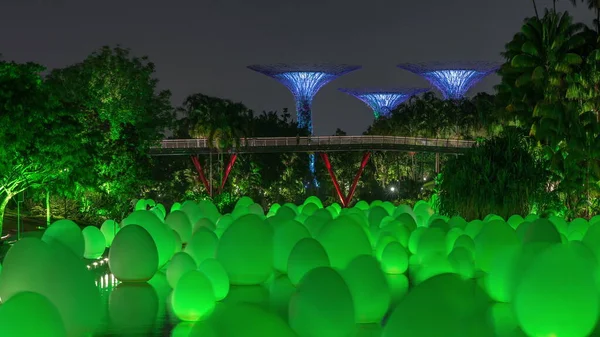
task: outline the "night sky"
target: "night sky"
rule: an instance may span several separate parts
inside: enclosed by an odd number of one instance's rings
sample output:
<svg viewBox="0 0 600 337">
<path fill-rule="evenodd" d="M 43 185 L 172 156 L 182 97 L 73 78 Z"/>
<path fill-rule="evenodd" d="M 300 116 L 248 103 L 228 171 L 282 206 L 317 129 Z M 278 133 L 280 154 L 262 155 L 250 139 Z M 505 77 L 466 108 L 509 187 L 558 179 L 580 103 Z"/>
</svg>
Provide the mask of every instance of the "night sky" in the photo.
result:
<svg viewBox="0 0 600 337">
<path fill-rule="evenodd" d="M 246 69 L 249 64 L 261 63 L 326 62 L 360 64 L 363 69 L 340 78 L 323 88 L 315 98 L 313 106 L 313 120 L 315 135 L 333 134 L 337 126 L 352 135 L 362 133 L 372 121 L 372 112 L 362 102 L 336 90 L 340 87 L 428 86 L 427 82 L 419 77 L 394 67 L 398 63 L 416 61 L 503 61 L 499 54 L 504 46 L 519 29 L 524 18 L 534 14 L 531 0 L 426 0 L 406 1 L 368 0 L 119 0 L 0 0 L 0 52 L 5 60 L 35 61 L 49 68 L 62 67 L 81 61 L 94 50 L 104 45 L 120 45 L 130 48 L 137 56 L 148 55 L 156 65 L 161 87 L 172 90 L 174 105 L 179 105 L 188 94 L 199 92 L 243 102 L 255 111 L 289 109 L 294 110 L 293 98 L 287 89 L 273 79 Z M 593 13 L 582 5 L 572 9 L 567 0 L 559 0 L 560 9 L 568 8 L 578 21 L 592 22 Z M 470 92 L 490 91 L 499 79 L 493 74 Z M 552 0 L 538 0 L 538 7 L 551 6 Z"/>
</svg>

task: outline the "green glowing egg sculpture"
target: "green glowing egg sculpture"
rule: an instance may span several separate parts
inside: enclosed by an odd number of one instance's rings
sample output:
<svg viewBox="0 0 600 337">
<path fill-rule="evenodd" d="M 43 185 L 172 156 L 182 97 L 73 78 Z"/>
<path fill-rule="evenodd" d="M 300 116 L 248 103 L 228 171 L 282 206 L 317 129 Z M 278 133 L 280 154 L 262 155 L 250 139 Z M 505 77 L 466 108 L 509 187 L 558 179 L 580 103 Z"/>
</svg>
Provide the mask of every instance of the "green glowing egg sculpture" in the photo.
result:
<svg viewBox="0 0 600 337">
<path fill-rule="evenodd" d="M 444 231 L 439 228 L 426 228 L 422 233 L 421 237 L 418 241 L 417 248 L 416 252 L 422 257 L 433 255 L 446 255 L 446 235 Z"/>
<path fill-rule="evenodd" d="M 155 206 L 151 209 L 149 210 L 153 213 L 162 221 L 164 221 L 165 217 L 166 214 L 164 213 L 162 209 Z"/>
<path fill-rule="evenodd" d="M 242 196 L 236 203 L 235 208 L 246 208 L 254 203 L 253 199 L 247 196 Z"/>
<path fill-rule="evenodd" d="M 451 228 L 459 228 L 463 230 L 465 229 L 468 223 L 467 223 L 465 219 L 459 216 L 453 216 L 448 220 L 448 224 L 450 227 Z"/>
<path fill-rule="evenodd" d="M 475 254 L 474 256 L 476 264 L 481 270 L 488 272 L 493 258 L 503 250 L 520 245 L 520 242 L 513 228 L 502 220 L 490 220 L 480 231 L 474 240 L 475 244 Z"/>
<path fill-rule="evenodd" d="M 355 332 L 355 314 L 352 296 L 344 280 L 337 271 L 328 267 L 319 267 L 308 272 L 297 286 L 297 292 L 292 296 L 289 306 L 289 326 L 301 337 L 341 337 L 352 336 Z"/>
<path fill-rule="evenodd" d="M 237 207 L 229 214 L 235 219 L 237 219 L 245 215 L 249 214 L 249 211 L 247 207 Z"/>
<path fill-rule="evenodd" d="M 85 247 L 83 257 L 87 259 L 96 259 L 100 258 L 103 254 L 105 250 L 106 246 L 106 241 L 104 236 L 98 228 L 94 226 L 86 226 L 82 231 Z"/>
<path fill-rule="evenodd" d="M 525 272 L 521 281 L 517 286 L 513 303 L 515 314 L 524 332 L 531 336 L 558 336 L 571 337 L 588 336 L 594 329 L 597 320 L 599 302 L 593 273 L 590 269 L 591 263 L 586 260 L 586 256 L 581 254 L 569 245 L 556 244 L 536 256 L 529 267 Z"/>
<path fill-rule="evenodd" d="M 453 250 L 455 242 L 456 242 L 457 238 L 464 234 L 464 231 L 460 228 L 456 227 L 452 227 L 446 234 L 446 251 L 448 254 Z"/>
<path fill-rule="evenodd" d="M 314 196 L 310 196 L 305 199 L 304 204 L 305 205 L 312 203 L 318 206 L 318 208 L 323 208 L 323 206 L 322 202 L 318 197 L 313 195 Z"/>
<path fill-rule="evenodd" d="M 342 271 L 342 275 L 352 295 L 355 312 L 355 319 L 357 323 L 380 323 L 389 308 L 391 296 L 390 290 L 386 279 L 377 260 L 373 256 L 363 255 L 352 260 L 346 269 Z"/>
<path fill-rule="evenodd" d="M 354 206 L 354 208 L 361 210 L 365 210 L 364 211 L 368 210 L 370 206 L 369 205 L 365 200 L 359 200 Z"/>
<path fill-rule="evenodd" d="M 179 235 L 183 243 L 188 243 L 192 235 L 192 225 L 189 220 L 188 216 L 182 211 L 172 211 L 165 219 L 165 223 L 172 229 L 176 231 Z"/>
<path fill-rule="evenodd" d="M 389 242 L 386 246 L 382 252 L 381 261 L 381 267 L 384 273 L 389 274 L 402 274 L 406 272 L 408 268 L 408 253 L 406 249 L 400 243 L 396 242 Z"/>
<path fill-rule="evenodd" d="M 129 215 L 123 222 L 125 226 L 132 224 L 136 224 L 146 229 L 154 241 L 158 252 L 158 267 L 161 268 L 170 260 L 175 250 L 175 239 L 171 232 L 171 228 L 160 220 L 156 215 L 149 211 L 140 210 L 142 211 L 136 211 Z"/>
<path fill-rule="evenodd" d="M 448 261 L 452 268 L 454 273 L 458 274 L 464 278 L 462 279 L 469 279 L 474 277 L 475 269 L 475 265 L 472 252 L 463 247 L 457 247 L 452 250 L 448 256 Z"/>
<path fill-rule="evenodd" d="M 170 212 L 177 210 L 180 210 L 182 205 L 178 202 L 177 202 L 173 203 L 173 204 L 170 209 Z"/>
<path fill-rule="evenodd" d="M 102 312 L 101 299 L 92 274 L 88 271 L 82 258 L 76 257 L 69 249 L 62 245 L 50 245 L 36 238 L 23 238 L 13 245 L 6 254 L 3 271 L 0 275 L 0 298 L 5 302 L 9 301 L 15 295 L 22 292 L 34 292 L 44 296 L 55 306 L 61 317 L 68 336 L 84 336 L 91 335 L 99 326 Z M 27 316 L 29 319 L 36 316 Z"/>
<path fill-rule="evenodd" d="M 391 233 L 385 232 L 380 234 L 379 237 L 375 246 L 374 253 L 378 261 L 381 261 L 382 259 L 383 252 L 384 250 L 390 242 L 398 242 L 398 241 Z"/>
<path fill-rule="evenodd" d="M 561 238 L 559 233 L 556 228 L 549 220 L 541 218 L 536 220 L 530 224 L 524 234 L 523 241 L 524 244 L 531 243 L 546 243 L 550 244 L 555 243 L 561 243 Z"/>
<path fill-rule="evenodd" d="M 117 279 L 124 282 L 145 282 L 151 279 L 158 269 L 158 254 L 155 243 L 147 230 L 137 225 L 129 225 L 122 228 L 117 234 L 114 240 L 108 256 L 110 269 Z"/>
<path fill-rule="evenodd" d="M 220 301 L 226 298 L 228 294 L 230 289 L 230 285 L 229 278 L 226 271 L 219 261 L 213 258 L 210 258 L 203 261 L 197 269 L 204 274 L 211 282 L 215 297 L 216 301 Z"/>
<path fill-rule="evenodd" d="M 194 270 L 182 275 L 172 293 L 172 308 L 175 315 L 180 319 L 186 321 L 196 321 L 205 318 L 211 314 L 215 307 L 215 297 L 211 282 L 202 272 Z"/>
<path fill-rule="evenodd" d="M 216 257 L 222 264 L 227 272 L 232 285 L 254 285 L 263 283 L 269 278 L 272 272 L 273 256 L 273 233 L 271 228 L 264 220 L 257 216 L 252 214 L 248 214 L 235 220 L 223 234 L 217 247 Z M 281 209 L 285 209 L 284 205 Z"/>
<path fill-rule="evenodd" d="M 304 205 L 302 209 L 302 214 L 309 216 L 313 214 L 318 210 L 320 209 L 320 207 L 314 203 L 308 203 Z"/>
<path fill-rule="evenodd" d="M 243 303 L 228 304 L 222 304 L 208 322 L 211 324 L 218 333 L 213 334 L 216 337 L 248 337 L 252 336 L 261 337 L 298 337 L 287 324 L 284 320 L 272 313 L 264 309 L 254 305 Z M 211 337 L 211 335 L 192 335 L 191 333 L 190 337 Z"/>
<path fill-rule="evenodd" d="M 175 241 L 175 245 L 173 255 L 181 251 L 182 251 L 183 245 L 183 244 L 179 235 L 176 231 L 172 230 L 172 233 Z"/>
<path fill-rule="evenodd" d="M 215 227 L 217 228 L 221 228 L 225 229 L 229 227 L 229 225 L 235 220 L 230 214 L 226 214 L 221 216 L 220 216 L 216 222 Z"/>
<path fill-rule="evenodd" d="M 465 228 L 465 234 L 469 236 L 474 239 L 479 233 L 485 224 L 483 221 L 479 220 L 473 220 L 469 222 Z"/>
<path fill-rule="evenodd" d="M 329 258 L 324 248 L 319 242 L 312 238 L 303 238 L 295 245 L 290 253 L 287 266 L 288 276 L 293 285 L 297 285 L 305 274 L 311 270 L 320 267 L 329 267 L 330 265 Z"/>
<path fill-rule="evenodd" d="M 80 227 L 75 223 L 73 221 L 64 219 L 56 221 L 47 228 L 42 237 L 43 241 L 50 244 L 61 244 L 68 248 L 78 257 L 83 257 L 85 246 L 84 238 Z"/>
<path fill-rule="evenodd" d="M 0 321 L 1 333 L 3 337 L 16 337 L 33 336 L 56 337 L 63 337 L 67 335 L 62 319 L 56 307 L 45 296 L 32 292 L 21 292 L 12 297 L 0 306 Z M 36 318 L 33 325 L 29 318 Z"/>
<path fill-rule="evenodd" d="M 489 300 L 483 291 L 472 280 L 464 280 L 457 274 L 444 274 L 435 276 L 413 288 L 396 307 L 389 318 L 383 332 L 382 337 L 398 337 L 435 336 L 454 337 L 477 336 L 489 336 L 493 335 L 491 331 L 483 332 L 486 322 L 485 313 Z M 481 317 L 477 317 L 477 313 L 482 313 Z"/>
<path fill-rule="evenodd" d="M 296 243 L 304 238 L 311 237 L 306 227 L 294 220 L 290 220 L 283 223 L 274 229 L 273 248 L 273 265 L 276 270 L 287 274 L 287 266 L 289 255 Z"/>
<path fill-rule="evenodd" d="M 393 215 L 395 218 L 399 216 L 400 214 L 407 213 L 413 216 L 414 219 L 415 215 L 413 209 L 409 205 L 405 204 L 401 204 L 396 207 L 393 213 Z"/>
<path fill-rule="evenodd" d="M 211 220 L 207 218 L 200 218 L 194 225 L 193 223 L 192 235 L 201 228 L 205 228 L 215 232 L 216 233 L 218 228 L 219 229 L 223 228 L 223 232 L 228 226 L 227 221 L 226 219 L 221 225 L 217 228 L 217 225 Z M 228 214 L 229 217 L 231 217 L 231 223 L 234 219 L 232 216 Z M 221 219 L 217 219 L 218 222 Z"/>
<path fill-rule="evenodd" d="M 453 249 L 460 247 L 462 247 L 468 250 L 473 253 L 475 252 L 475 243 L 473 239 L 469 236 L 465 234 L 461 235 L 455 240 Z"/>
<path fill-rule="evenodd" d="M 416 220 L 416 216 L 413 215 L 408 213 L 401 213 L 395 218 L 411 232 L 415 230 L 417 226 Z"/>
<path fill-rule="evenodd" d="M 106 243 L 106 247 L 110 247 L 114 238 L 116 234 L 120 229 L 119 225 L 116 221 L 112 220 L 105 220 L 101 226 L 100 230 L 104 236 Z"/>
<path fill-rule="evenodd" d="M 391 215 L 388 212 L 384 207 L 381 206 L 377 206 L 370 209 L 368 217 L 368 222 L 371 227 L 379 227 L 382 220 L 383 219 Z"/>
<path fill-rule="evenodd" d="M 317 211 L 312 215 L 307 218 L 303 224 L 307 228 L 310 233 L 312 237 L 316 237 L 324 225 L 333 219 L 330 212 L 324 209 L 322 209 Z"/>
<path fill-rule="evenodd" d="M 346 268 L 351 261 L 358 256 L 363 255 L 371 255 L 373 252 L 371 244 L 363 227 L 355 222 L 350 218 L 345 216 L 341 216 L 331 221 L 322 228 L 317 238 L 327 253 L 332 267 L 342 269 Z"/>
<path fill-rule="evenodd" d="M 175 288 L 176 284 L 183 275 L 192 270 L 196 270 L 197 266 L 193 258 L 188 254 L 184 252 L 179 252 L 173 256 L 167 268 L 166 274 L 167 280 L 171 288 Z"/>
<path fill-rule="evenodd" d="M 269 212 L 268 210 L 267 217 L 269 217 L 274 216 L 278 210 L 281 206 L 279 203 L 273 203 L 269 208 Z"/>
<path fill-rule="evenodd" d="M 159 301 L 158 296 L 154 288 L 147 283 L 121 283 L 110 293 L 108 303 L 109 331 L 122 336 L 148 335 L 152 335 L 157 319 L 159 307 Z"/>
<path fill-rule="evenodd" d="M 194 233 L 190 241 L 184 249 L 183 251 L 189 254 L 194 260 L 198 266 L 206 259 L 215 257 L 218 244 L 219 240 L 215 233 L 206 228 L 201 228 L 195 233 Z"/>
<path fill-rule="evenodd" d="M 411 232 L 408 242 L 408 248 L 411 254 L 417 254 L 418 250 L 419 242 L 421 239 L 422 235 L 426 232 L 427 228 L 423 227 L 420 227 Z"/>
<path fill-rule="evenodd" d="M 274 216 L 281 220 L 282 221 L 290 220 L 294 219 L 297 215 L 297 212 L 286 204 L 287 205 L 282 206 L 278 209 L 276 215 Z"/>
<path fill-rule="evenodd" d="M 198 206 L 201 212 L 202 216 L 207 218 L 210 219 L 214 224 L 217 220 L 221 215 L 217 208 L 212 201 L 206 199 L 199 202 L 198 201 Z"/>
<path fill-rule="evenodd" d="M 260 204 L 254 203 L 252 205 L 248 206 L 248 213 L 257 215 L 262 218 L 266 218 L 264 210 Z"/>
<path fill-rule="evenodd" d="M 484 281 L 485 286 L 488 293 L 493 300 L 500 302 L 507 303 L 511 301 L 514 294 L 513 284 L 516 277 L 519 276 L 514 274 L 522 272 L 516 266 L 521 254 L 521 247 L 515 246 L 509 247 L 499 250 L 496 254 L 490 261 L 489 267 L 485 276 Z"/>
<path fill-rule="evenodd" d="M 202 210 L 196 202 L 188 200 L 188 201 L 184 202 L 179 210 L 183 212 L 187 215 L 189 219 L 191 224 L 195 224 L 198 220 L 204 217 L 202 213 Z"/>
</svg>

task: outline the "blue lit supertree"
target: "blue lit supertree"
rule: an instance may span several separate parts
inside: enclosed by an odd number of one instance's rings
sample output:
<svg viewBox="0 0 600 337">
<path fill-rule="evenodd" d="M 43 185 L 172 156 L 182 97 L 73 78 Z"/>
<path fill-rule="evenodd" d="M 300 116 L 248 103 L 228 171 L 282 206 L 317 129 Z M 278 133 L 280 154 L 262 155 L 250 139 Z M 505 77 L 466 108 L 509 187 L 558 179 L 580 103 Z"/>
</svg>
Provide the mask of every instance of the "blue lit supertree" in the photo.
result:
<svg viewBox="0 0 600 337">
<path fill-rule="evenodd" d="M 377 88 L 369 88 L 351 89 L 339 88 L 339 90 L 355 97 L 362 101 L 372 109 L 376 120 L 381 116 L 389 116 L 390 112 L 396 108 L 399 105 L 414 95 L 417 95 L 430 90 L 427 88 L 391 88 L 387 89 Z"/>
<path fill-rule="evenodd" d="M 343 75 L 361 68 L 362 66 L 342 64 L 337 65 L 329 64 L 270 64 L 268 65 L 254 65 L 248 66 L 248 68 L 271 77 L 277 80 L 286 86 L 294 96 L 296 104 L 297 121 L 299 128 L 307 128 L 312 136 L 313 131 L 311 107 L 313 98 L 322 87 L 331 81 Z M 311 172 L 315 173 L 315 155 L 310 155 L 310 168 Z M 316 186 L 318 184 L 315 179 Z"/>
<path fill-rule="evenodd" d="M 272 64 L 270 65 L 254 65 L 248 66 L 248 68 L 274 78 L 286 86 L 293 93 L 296 103 L 297 120 L 299 128 L 307 128 L 311 135 L 313 132 L 312 123 L 311 106 L 313 98 L 322 87 L 331 81 L 347 73 L 361 68 L 360 66 L 352 65 L 310 64 Z"/>
<path fill-rule="evenodd" d="M 449 63 L 431 62 L 433 63 L 411 63 L 399 64 L 398 67 L 422 76 L 441 91 L 445 99 L 461 99 L 472 86 L 488 75 L 498 70 L 501 64 L 489 62 L 473 62 Z"/>
</svg>

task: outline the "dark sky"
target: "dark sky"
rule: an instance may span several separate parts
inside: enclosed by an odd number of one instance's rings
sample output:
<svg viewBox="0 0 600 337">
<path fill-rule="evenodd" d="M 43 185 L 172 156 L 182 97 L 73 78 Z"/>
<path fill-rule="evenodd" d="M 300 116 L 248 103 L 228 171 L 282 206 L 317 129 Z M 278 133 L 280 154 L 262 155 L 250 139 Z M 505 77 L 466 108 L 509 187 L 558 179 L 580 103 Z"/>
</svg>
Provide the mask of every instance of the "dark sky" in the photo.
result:
<svg viewBox="0 0 600 337">
<path fill-rule="evenodd" d="M 136 55 L 148 55 L 156 65 L 161 87 L 172 90 L 174 104 L 179 105 L 188 94 L 199 92 L 243 102 L 253 110 L 280 110 L 284 107 L 294 108 L 292 96 L 284 86 L 269 78 L 244 68 L 249 64 L 280 62 L 327 62 L 361 64 L 364 68 L 332 82 L 320 91 L 313 103 L 313 120 L 315 135 L 332 134 L 338 126 L 350 134 L 361 134 L 372 121 L 372 112 L 359 100 L 337 91 L 337 87 L 428 85 L 423 79 L 394 67 L 398 63 L 416 61 L 488 60 L 501 61 L 500 53 L 527 16 L 534 15 L 531 0 L 367 0 L 72 0 L 0 0 L 0 51 L 7 60 L 38 62 L 50 68 L 61 67 L 80 61 L 99 46 L 120 44 L 133 50 Z M 560 9 L 568 8 L 577 20 L 590 23 L 594 14 L 582 5 L 574 9 L 564 0 L 560 0 Z M 470 92 L 490 90 L 499 79 L 494 74 Z M 551 6 L 552 0 L 537 0 L 539 7 Z"/>
</svg>

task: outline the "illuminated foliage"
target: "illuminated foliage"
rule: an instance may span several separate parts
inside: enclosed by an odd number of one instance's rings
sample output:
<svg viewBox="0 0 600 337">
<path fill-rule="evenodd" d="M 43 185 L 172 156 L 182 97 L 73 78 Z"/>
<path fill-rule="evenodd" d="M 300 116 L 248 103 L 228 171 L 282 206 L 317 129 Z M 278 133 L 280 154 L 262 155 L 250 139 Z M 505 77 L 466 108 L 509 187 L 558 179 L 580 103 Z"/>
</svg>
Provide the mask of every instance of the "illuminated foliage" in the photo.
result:
<svg viewBox="0 0 600 337">
<path fill-rule="evenodd" d="M 496 214 L 507 218 L 514 214 L 527 215 L 532 211 L 535 204 L 542 209 L 549 207 L 544 200 L 550 196 L 546 188 L 549 181 L 549 174 L 540 159 L 529 152 L 531 147 L 519 132 L 511 130 L 498 137 L 494 137 L 485 141 L 459 158 L 451 158 L 442 168 L 439 184 L 439 207 L 441 213 L 450 216 L 459 215 L 468 220 L 479 219 L 490 213 Z"/>
<path fill-rule="evenodd" d="M 554 176 L 554 188 L 561 196 L 573 216 L 591 213 L 598 195 L 597 181 L 600 177 L 599 153 L 599 143 L 600 125 L 598 121 L 599 102 L 598 85 L 600 79 L 597 54 L 594 50 L 598 45 L 596 33 L 587 29 L 582 23 L 574 23 L 570 14 L 547 11 L 542 18 L 531 18 L 526 21 L 522 28 L 506 46 L 506 50 L 503 54 L 507 61 L 499 72 L 503 80 L 498 87 L 499 98 L 508 113 L 512 114 L 518 123 L 531 129 L 529 134 L 536 139 L 543 148 L 545 158 L 550 162 Z"/>
<path fill-rule="evenodd" d="M 121 216 L 124 209 L 129 207 L 129 200 L 139 198 L 145 184 L 147 184 L 152 160 L 147 154 L 149 148 L 164 137 L 164 131 L 172 122 L 174 115 L 169 101 L 170 92 L 157 90 L 157 80 L 153 77 L 155 66 L 145 57 L 133 57 L 127 49 L 105 47 L 93 53 L 81 63 L 66 68 L 53 71 L 49 77 L 49 82 L 65 109 L 75 117 L 82 126 L 78 134 L 83 138 L 79 148 L 88 153 L 91 159 L 88 163 L 88 169 L 77 176 L 79 182 L 84 183 L 86 187 L 106 195 L 110 201 L 107 206 L 112 214 Z"/>
<path fill-rule="evenodd" d="M 21 64 L 0 61 L 0 143 L 2 147 L 0 151 L 0 234 L 2 230 L 2 221 L 5 209 L 11 199 L 28 188 L 41 186 L 73 172 L 73 168 L 81 162 L 85 154 L 81 152 L 78 143 L 77 124 L 69 113 L 61 109 L 58 103 L 48 90 L 47 83 L 43 81 L 40 75 L 44 68 L 33 63 Z"/>
</svg>

